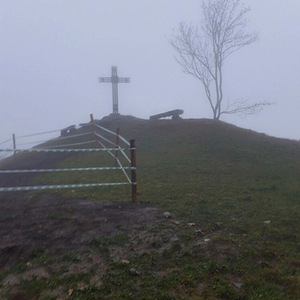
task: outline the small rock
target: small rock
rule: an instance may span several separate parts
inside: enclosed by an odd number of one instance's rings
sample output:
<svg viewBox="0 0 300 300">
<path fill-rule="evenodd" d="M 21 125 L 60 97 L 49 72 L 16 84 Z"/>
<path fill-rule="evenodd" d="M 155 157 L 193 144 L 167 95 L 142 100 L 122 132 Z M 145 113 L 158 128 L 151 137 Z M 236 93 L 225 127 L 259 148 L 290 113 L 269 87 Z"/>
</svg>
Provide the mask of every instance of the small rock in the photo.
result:
<svg viewBox="0 0 300 300">
<path fill-rule="evenodd" d="M 181 223 L 179 221 L 173 220 L 172 223 L 176 225 L 179 225 Z"/>
<path fill-rule="evenodd" d="M 32 263 L 30 262 L 28 262 L 26 263 L 27 267 L 32 267 Z"/>
<path fill-rule="evenodd" d="M 170 218 L 171 216 L 172 215 L 168 212 L 164 212 L 163 214 L 166 219 Z"/>
<path fill-rule="evenodd" d="M 201 235 L 205 235 L 204 234 L 201 229 L 195 229 L 195 231 L 194 229 L 195 233 L 200 233 Z"/>
<path fill-rule="evenodd" d="M 128 265 L 131 263 L 129 262 L 131 261 L 127 260 L 124 259 L 119 262 L 124 265 Z"/>
<path fill-rule="evenodd" d="M 131 268 L 129 272 L 130 272 L 130 276 L 131 275 L 137 276 L 141 274 L 141 272 L 136 270 L 137 269 Z"/>
<path fill-rule="evenodd" d="M 188 227 L 189 225 L 190 227 L 195 226 L 195 223 L 187 223 Z"/>
<path fill-rule="evenodd" d="M 211 240 L 209 239 L 204 239 L 204 242 L 209 242 Z"/>
<path fill-rule="evenodd" d="M 270 220 L 266 220 L 265 222 L 264 220 L 264 224 L 270 224 L 271 221 Z"/>
<path fill-rule="evenodd" d="M 243 233 L 242 236 L 243 237 L 247 237 L 247 234 Z"/>
</svg>

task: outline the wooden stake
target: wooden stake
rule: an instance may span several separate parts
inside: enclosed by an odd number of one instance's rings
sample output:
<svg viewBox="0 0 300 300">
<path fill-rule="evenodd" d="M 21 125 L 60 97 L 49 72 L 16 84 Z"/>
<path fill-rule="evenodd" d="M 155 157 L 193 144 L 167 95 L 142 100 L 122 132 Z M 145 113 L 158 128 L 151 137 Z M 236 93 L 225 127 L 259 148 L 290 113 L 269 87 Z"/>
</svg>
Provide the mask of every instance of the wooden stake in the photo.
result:
<svg viewBox="0 0 300 300">
<path fill-rule="evenodd" d="M 118 163 L 117 162 L 119 150 L 118 152 L 119 145 L 119 141 L 120 129 L 118 126 L 117 130 L 116 141 L 116 148 L 114 162 L 114 167 L 117 167 Z"/>
<path fill-rule="evenodd" d="M 99 149 L 99 144 L 97 139 L 95 126 L 94 121 L 93 114 L 90 114 L 90 117 L 92 126 L 92 130 L 94 137 L 97 149 L 98 147 Z"/>
<path fill-rule="evenodd" d="M 13 145 L 14 153 L 14 157 L 16 157 L 16 141 L 15 134 L 12 135 L 13 141 Z"/>
<path fill-rule="evenodd" d="M 135 140 L 130 140 L 131 161 L 131 173 L 132 191 L 132 203 L 137 204 L 137 183 L 136 164 L 136 153 L 135 144 Z"/>
</svg>

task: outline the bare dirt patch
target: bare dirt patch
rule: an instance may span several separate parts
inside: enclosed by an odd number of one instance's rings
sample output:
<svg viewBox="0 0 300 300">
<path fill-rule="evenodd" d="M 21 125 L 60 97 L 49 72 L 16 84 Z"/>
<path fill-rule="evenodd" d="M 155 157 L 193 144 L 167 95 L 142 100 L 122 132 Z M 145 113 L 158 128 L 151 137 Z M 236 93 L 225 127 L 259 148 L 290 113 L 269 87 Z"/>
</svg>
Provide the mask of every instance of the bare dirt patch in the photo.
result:
<svg viewBox="0 0 300 300">
<path fill-rule="evenodd" d="M 108 237 L 124 232 L 128 233 L 132 230 L 142 226 L 146 228 L 153 226 L 158 219 L 162 218 L 158 213 L 156 209 L 141 205 L 102 203 L 83 200 L 77 200 L 59 199 L 50 195 L 43 196 L 29 199 L 16 198 L 2 199 L 0 202 L 0 271 L 18 262 L 30 260 L 40 252 L 49 251 L 53 252 L 66 251 L 78 251 L 83 250 L 89 247 L 89 242 L 94 238 Z"/>
</svg>

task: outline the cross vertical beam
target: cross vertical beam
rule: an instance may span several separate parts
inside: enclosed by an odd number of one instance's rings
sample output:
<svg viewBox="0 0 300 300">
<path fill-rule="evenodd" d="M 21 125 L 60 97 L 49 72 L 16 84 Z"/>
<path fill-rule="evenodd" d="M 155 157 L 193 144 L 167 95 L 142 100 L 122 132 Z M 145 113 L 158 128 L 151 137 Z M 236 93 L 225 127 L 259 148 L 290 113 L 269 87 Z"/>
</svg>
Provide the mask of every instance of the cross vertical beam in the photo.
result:
<svg viewBox="0 0 300 300">
<path fill-rule="evenodd" d="M 117 70 L 117 66 L 112 66 L 111 70 L 112 72 L 112 76 L 110 77 L 99 77 L 99 82 L 102 83 L 112 83 L 112 94 L 113 110 L 113 114 L 119 114 L 118 109 L 118 83 L 130 83 L 130 78 L 126 77 L 118 77 Z"/>
</svg>

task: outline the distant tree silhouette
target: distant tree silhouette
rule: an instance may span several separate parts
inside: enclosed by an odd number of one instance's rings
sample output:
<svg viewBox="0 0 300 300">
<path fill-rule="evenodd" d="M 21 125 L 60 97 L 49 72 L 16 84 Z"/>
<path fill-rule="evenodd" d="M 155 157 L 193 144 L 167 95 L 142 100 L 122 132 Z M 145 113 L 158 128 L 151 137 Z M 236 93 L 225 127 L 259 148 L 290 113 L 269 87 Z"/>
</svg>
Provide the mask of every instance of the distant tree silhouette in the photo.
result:
<svg viewBox="0 0 300 300">
<path fill-rule="evenodd" d="M 223 93 L 223 68 L 226 58 L 243 47 L 247 46 L 258 40 L 258 35 L 256 32 L 250 33 L 245 32 L 246 26 L 248 22 L 246 16 L 250 9 L 249 7 L 244 7 L 240 0 L 209 0 L 203 2 L 202 7 L 203 17 L 200 30 L 195 26 L 181 23 L 178 30 L 178 34 L 172 37 L 169 42 L 177 53 L 176 61 L 182 66 L 185 73 L 192 75 L 201 81 L 204 87 L 206 95 L 213 113 L 213 119 L 219 119 L 222 114 L 236 114 L 242 117 L 251 114 L 255 114 L 262 110 L 264 106 L 273 104 L 266 101 L 248 105 L 246 101 L 237 101 L 223 108 L 222 103 L 224 98 Z"/>
</svg>

